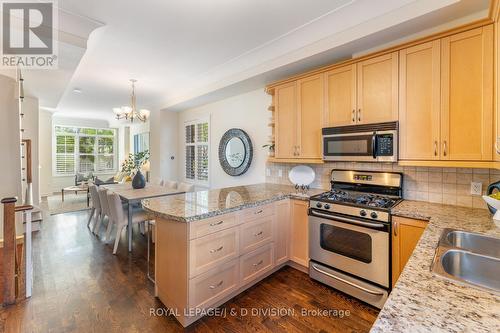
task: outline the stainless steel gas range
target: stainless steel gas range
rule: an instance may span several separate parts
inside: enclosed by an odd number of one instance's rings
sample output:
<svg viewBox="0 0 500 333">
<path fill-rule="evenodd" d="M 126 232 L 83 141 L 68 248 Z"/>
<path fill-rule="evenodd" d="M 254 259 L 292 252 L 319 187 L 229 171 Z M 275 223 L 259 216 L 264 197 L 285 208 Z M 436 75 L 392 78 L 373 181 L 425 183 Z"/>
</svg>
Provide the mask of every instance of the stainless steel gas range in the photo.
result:
<svg viewBox="0 0 500 333">
<path fill-rule="evenodd" d="M 391 243 L 391 220 L 390 209 L 402 200 L 402 174 L 396 173 L 365 171 L 331 170 L 331 191 L 310 197 L 309 220 L 309 252 L 310 258 L 309 273 L 310 277 L 333 287 L 381 309 L 387 298 L 391 285 L 390 263 Z"/>
</svg>

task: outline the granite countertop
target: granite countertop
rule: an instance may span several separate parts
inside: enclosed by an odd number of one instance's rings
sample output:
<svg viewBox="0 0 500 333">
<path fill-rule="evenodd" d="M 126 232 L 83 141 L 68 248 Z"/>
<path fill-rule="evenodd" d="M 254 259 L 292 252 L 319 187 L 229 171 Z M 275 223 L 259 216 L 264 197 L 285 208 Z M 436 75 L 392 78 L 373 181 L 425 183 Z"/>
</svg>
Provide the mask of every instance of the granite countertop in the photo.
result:
<svg viewBox="0 0 500 333">
<path fill-rule="evenodd" d="M 182 222 L 190 222 L 239 210 L 260 205 L 287 198 L 309 200 L 310 196 L 324 192 L 324 190 L 318 189 L 311 189 L 304 195 L 298 194 L 293 186 L 265 183 L 253 185 L 233 187 L 188 193 L 143 200 L 142 202 L 144 209 L 154 216 Z"/>
<path fill-rule="evenodd" d="M 429 223 L 399 279 L 372 328 L 370 332 L 500 332 L 500 296 L 469 286 L 444 279 L 431 273 L 430 268 L 440 235 L 444 228 L 450 228 L 461 229 L 500 237 L 500 228 L 496 228 L 488 211 L 484 209 L 474 209 L 405 200 L 393 209 L 393 215 L 418 219 L 427 219 Z"/>
</svg>

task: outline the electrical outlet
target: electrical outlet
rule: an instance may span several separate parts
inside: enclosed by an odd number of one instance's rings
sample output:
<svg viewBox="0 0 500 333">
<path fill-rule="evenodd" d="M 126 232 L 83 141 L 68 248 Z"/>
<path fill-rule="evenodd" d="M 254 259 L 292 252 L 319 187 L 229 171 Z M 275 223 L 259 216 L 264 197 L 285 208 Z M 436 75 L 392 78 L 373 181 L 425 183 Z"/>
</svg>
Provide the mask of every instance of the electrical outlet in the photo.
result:
<svg viewBox="0 0 500 333">
<path fill-rule="evenodd" d="M 266 176 L 269 177 L 271 176 L 271 169 L 270 168 L 266 168 Z"/>
<path fill-rule="evenodd" d="M 278 177 L 281 178 L 282 178 L 283 174 L 283 173 L 282 169 L 278 169 Z"/>
<path fill-rule="evenodd" d="M 470 191 L 471 195 L 482 195 L 482 183 L 480 182 L 471 182 L 471 186 Z"/>
</svg>

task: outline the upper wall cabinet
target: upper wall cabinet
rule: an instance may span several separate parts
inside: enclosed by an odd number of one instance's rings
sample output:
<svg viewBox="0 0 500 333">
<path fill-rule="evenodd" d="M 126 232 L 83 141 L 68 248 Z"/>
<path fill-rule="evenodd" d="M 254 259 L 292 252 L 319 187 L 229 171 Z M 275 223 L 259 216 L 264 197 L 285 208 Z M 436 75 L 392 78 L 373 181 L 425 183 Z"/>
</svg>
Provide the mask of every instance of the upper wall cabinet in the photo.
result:
<svg viewBox="0 0 500 333">
<path fill-rule="evenodd" d="M 276 144 L 275 157 L 279 159 L 321 159 L 322 155 L 321 148 L 321 130 L 323 126 L 323 106 L 324 101 L 323 74 L 312 76 L 290 83 L 275 87 L 276 136 Z"/>
<path fill-rule="evenodd" d="M 275 92 L 275 141 L 276 145 L 275 150 L 275 158 L 294 158 L 296 154 L 296 135 L 297 131 L 296 128 L 297 108 L 296 101 L 297 97 L 296 90 L 296 83 L 294 82 L 276 87 Z"/>
<path fill-rule="evenodd" d="M 357 123 L 376 123 L 380 122 L 393 121 L 398 119 L 398 52 L 391 53 L 370 59 L 357 63 Z"/>
<path fill-rule="evenodd" d="M 448 160 L 492 160 L 493 142 L 493 31 L 492 25 L 482 27 L 441 39 L 441 159 Z"/>
<path fill-rule="evenodd" d="M 400 68 L 399 72 L 400 78 L 399 109 L 400 139 L 400 159 L 420 160 L 440 160 L 440 154 L 440 51 L 440 41 L 436 40 L 400 51 Z"/>
<path fill-rule="evenodd" d="M 325 116 L 327 124 L 326 125 L 330 127 L 335 126 L 351 125 L 356 123 L 356 112 L 357 108 L 356 101 L 356 64 L 353 64 L 334 69 L 325 73 Z"/>
<path fill-rule="evenodd" d="M 362 61 L 358 63 L 337 68 L 325 73 L 326 98 L 325 98 L 327 126 L 338 126 L 356 124 L 375 123 L 398 120 L 398 52 L 388 54 Z"/>
<path fill-rule="evenodd" d="M 495 110 L 496 108 L 495 117 L 496 118 L 495 125 L 494 150 L 495 161 L 500 161 L 500 22 L 496 21 L 494 25 L 495 34 L 495 43 L 494 41 L 495 49 L 495 97 Z"/>
</svg>

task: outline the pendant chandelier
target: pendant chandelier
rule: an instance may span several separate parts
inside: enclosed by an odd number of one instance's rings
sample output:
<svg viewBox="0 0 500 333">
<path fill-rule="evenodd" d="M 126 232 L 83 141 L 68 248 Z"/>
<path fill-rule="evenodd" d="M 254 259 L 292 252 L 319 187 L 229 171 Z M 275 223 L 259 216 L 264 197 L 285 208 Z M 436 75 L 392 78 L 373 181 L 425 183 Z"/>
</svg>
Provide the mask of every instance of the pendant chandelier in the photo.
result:
<svg viewBox="0 0 500 333">
<path fill-rule="evenodd" d="M 137 110 L 136 104 L 135 87 L 135 83 L 138 81 L 134 79 L 130 79 L 131 85 L 132 83 L 131 105 L 129 106 L 116 107 L 112 109 L 118 120 L 123 119 L 130 120 L 132 123 L 136 118 L 143 122 L 146 122 L 150 115 L 150 111 L 145 109 Z"/>
</svg>

